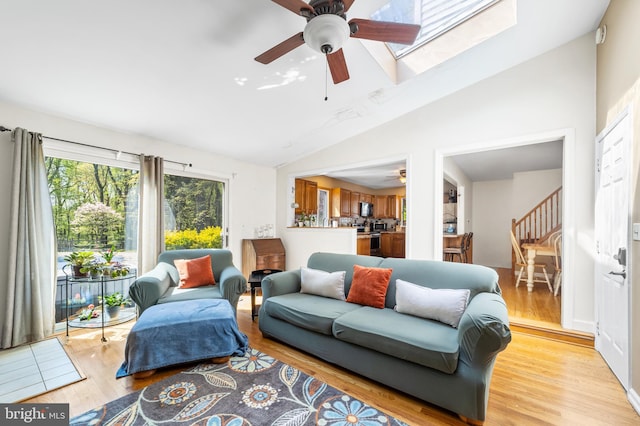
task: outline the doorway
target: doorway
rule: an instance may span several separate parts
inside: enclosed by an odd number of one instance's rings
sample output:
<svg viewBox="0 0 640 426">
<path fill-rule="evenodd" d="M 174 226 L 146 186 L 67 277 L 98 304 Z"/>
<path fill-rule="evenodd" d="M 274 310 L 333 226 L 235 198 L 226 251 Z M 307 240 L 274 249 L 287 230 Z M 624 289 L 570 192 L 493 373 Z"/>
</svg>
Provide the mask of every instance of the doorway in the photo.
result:
<svg viewBox="0 0 640 426">
<path fill-rule="evenodd" d="M 512 188 L 522 188 L 521 184 L 507 184 L 503 182 L 513 178 L 514 173 L 534 173 L 541 170 L 550 170 L 549 174 L 556 174 L 560 184 L 563 188 L 562 205 L 569 207 L 562 210 L 563 225 L 573 223 L 571 183 L 566 180 L 567 169 L 573 167 L 574 138 L 571 132 L 558 131 L 554 135 L 549 134 L 487 142 L 479 146 L 447 149 L 436 153 L 436 165 L 441 164 L 443 168 L 437 170 L 436 183 L 450 180 L 452 174 L 456 175 L 456 182 L 465 181 L 468 214 L 464 223 L 466 232 L 474 232 L 474 263 L 495 268 L 501 277 L 501 286 L 515 287 L 515 280 L 511 280 L 511 248 L 509 232 L 514 215 L 512 205 L 524 203 L 526 198 L 531 198 L 537 191 L 527 188 L 523 197 L 522 191 Z M 565 323 L 573 316 L 571 304 L 564 301 L 573 299 L 573 291 L 571 283 L 571 258 L 573 239 L 572 235 L 565 235 L 563 247 L 563 268 L 562 291 L 556 298 L 546 305 L 556 305 L 561 312 L 551 315 L 558 324 L 552 324 L 544 321 L 534 325 L 544 328 L 572 328 Z M 525 324 L 535 323 L 537 315 L 527 306 L 519 306 L 511 322 L 517 323 L 519 319 Z M 476 179 L 473 166 L 467 171 L 469 164 L 493 173 L 495 177 Z M 525 294 L 514 303 L 525 303 L 532 298 Z M 541 296 L 546 288 L 536 287 L 535 291 Z M 492 191 L 498 194 L 492 198 L 486 196 Z M 551 166 L 544 166 L 543 161 L 547 160 Z M 442 190 L 435 192 L 443 194 L 444 184 Z"/>
</svg>

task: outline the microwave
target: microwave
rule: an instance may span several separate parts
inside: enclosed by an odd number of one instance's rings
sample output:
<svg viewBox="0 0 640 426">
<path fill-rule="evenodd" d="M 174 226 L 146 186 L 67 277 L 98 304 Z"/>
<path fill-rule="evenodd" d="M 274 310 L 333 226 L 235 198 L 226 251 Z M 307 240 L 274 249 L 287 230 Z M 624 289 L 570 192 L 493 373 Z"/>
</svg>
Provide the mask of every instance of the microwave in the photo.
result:
<svg viewBox="0 0 640 426">
<path fill-rule="evenodd" d="M 383 222 L 379 223 L 373 223 L 372 226 L 372 231 L 386 231 L 387 229 L 387 223 Z"/>
</svg>

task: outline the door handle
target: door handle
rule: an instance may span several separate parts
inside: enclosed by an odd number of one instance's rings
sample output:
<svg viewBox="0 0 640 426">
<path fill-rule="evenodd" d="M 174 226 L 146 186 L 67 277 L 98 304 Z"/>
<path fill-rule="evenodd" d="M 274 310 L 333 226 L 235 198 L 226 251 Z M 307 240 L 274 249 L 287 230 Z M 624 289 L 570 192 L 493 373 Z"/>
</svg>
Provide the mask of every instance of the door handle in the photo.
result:
<svg viewBox="0 0 640 426">
<path fill-rule="evenodd" d="M 611 275 L 615 275 L 622 276 L 625 280 L 626 278 L 626 271 L 618 272 L 610 271 L 609 274 Z"/>
<path fill-rule="evenodd" d="M 622 266 L 626 266 L 626 248 L 622 247 L 620 249 L 619 247 L 617 254 L 614 254 L 613 257 Z"/>
</svg>

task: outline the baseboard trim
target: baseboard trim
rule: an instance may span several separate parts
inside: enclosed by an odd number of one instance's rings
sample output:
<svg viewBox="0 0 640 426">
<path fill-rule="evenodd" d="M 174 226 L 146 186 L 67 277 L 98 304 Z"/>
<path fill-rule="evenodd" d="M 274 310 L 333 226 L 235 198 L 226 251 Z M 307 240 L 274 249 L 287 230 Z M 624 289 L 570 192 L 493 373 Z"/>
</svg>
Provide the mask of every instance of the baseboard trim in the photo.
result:
<svg viewBox="0 0 640 426">
<path fill-rule="evenodd" d="M 632 406 L 636 412 L 640 415 L 640 397 L 637 392 L 633 389 L 630 389 L 627 394 L 629 400 Z"/>
<path fill-rule="evenodd" d="M 510 326 L 511 330 L 543 338 L 577 345 L 585 347 L 594 348 L 594 337 L 591 333 L 562 329 L 553 329 L 538 325 L 515 322 L 511 322 Z"/>
</svg>

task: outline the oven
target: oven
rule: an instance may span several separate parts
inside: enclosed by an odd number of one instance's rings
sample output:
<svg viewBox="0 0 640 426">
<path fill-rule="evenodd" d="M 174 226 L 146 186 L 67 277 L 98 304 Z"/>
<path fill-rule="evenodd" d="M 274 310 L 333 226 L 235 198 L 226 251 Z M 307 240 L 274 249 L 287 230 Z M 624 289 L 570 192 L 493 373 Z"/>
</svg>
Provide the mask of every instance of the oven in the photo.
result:
<svg viewBox="0 0 640 426">
<path fill-rule="evenodd" d="M 370 235 L 370 255 L 373 256 L 381 256 L 381 234 L 378 232 L 371 232 Z"/>
</svg>

